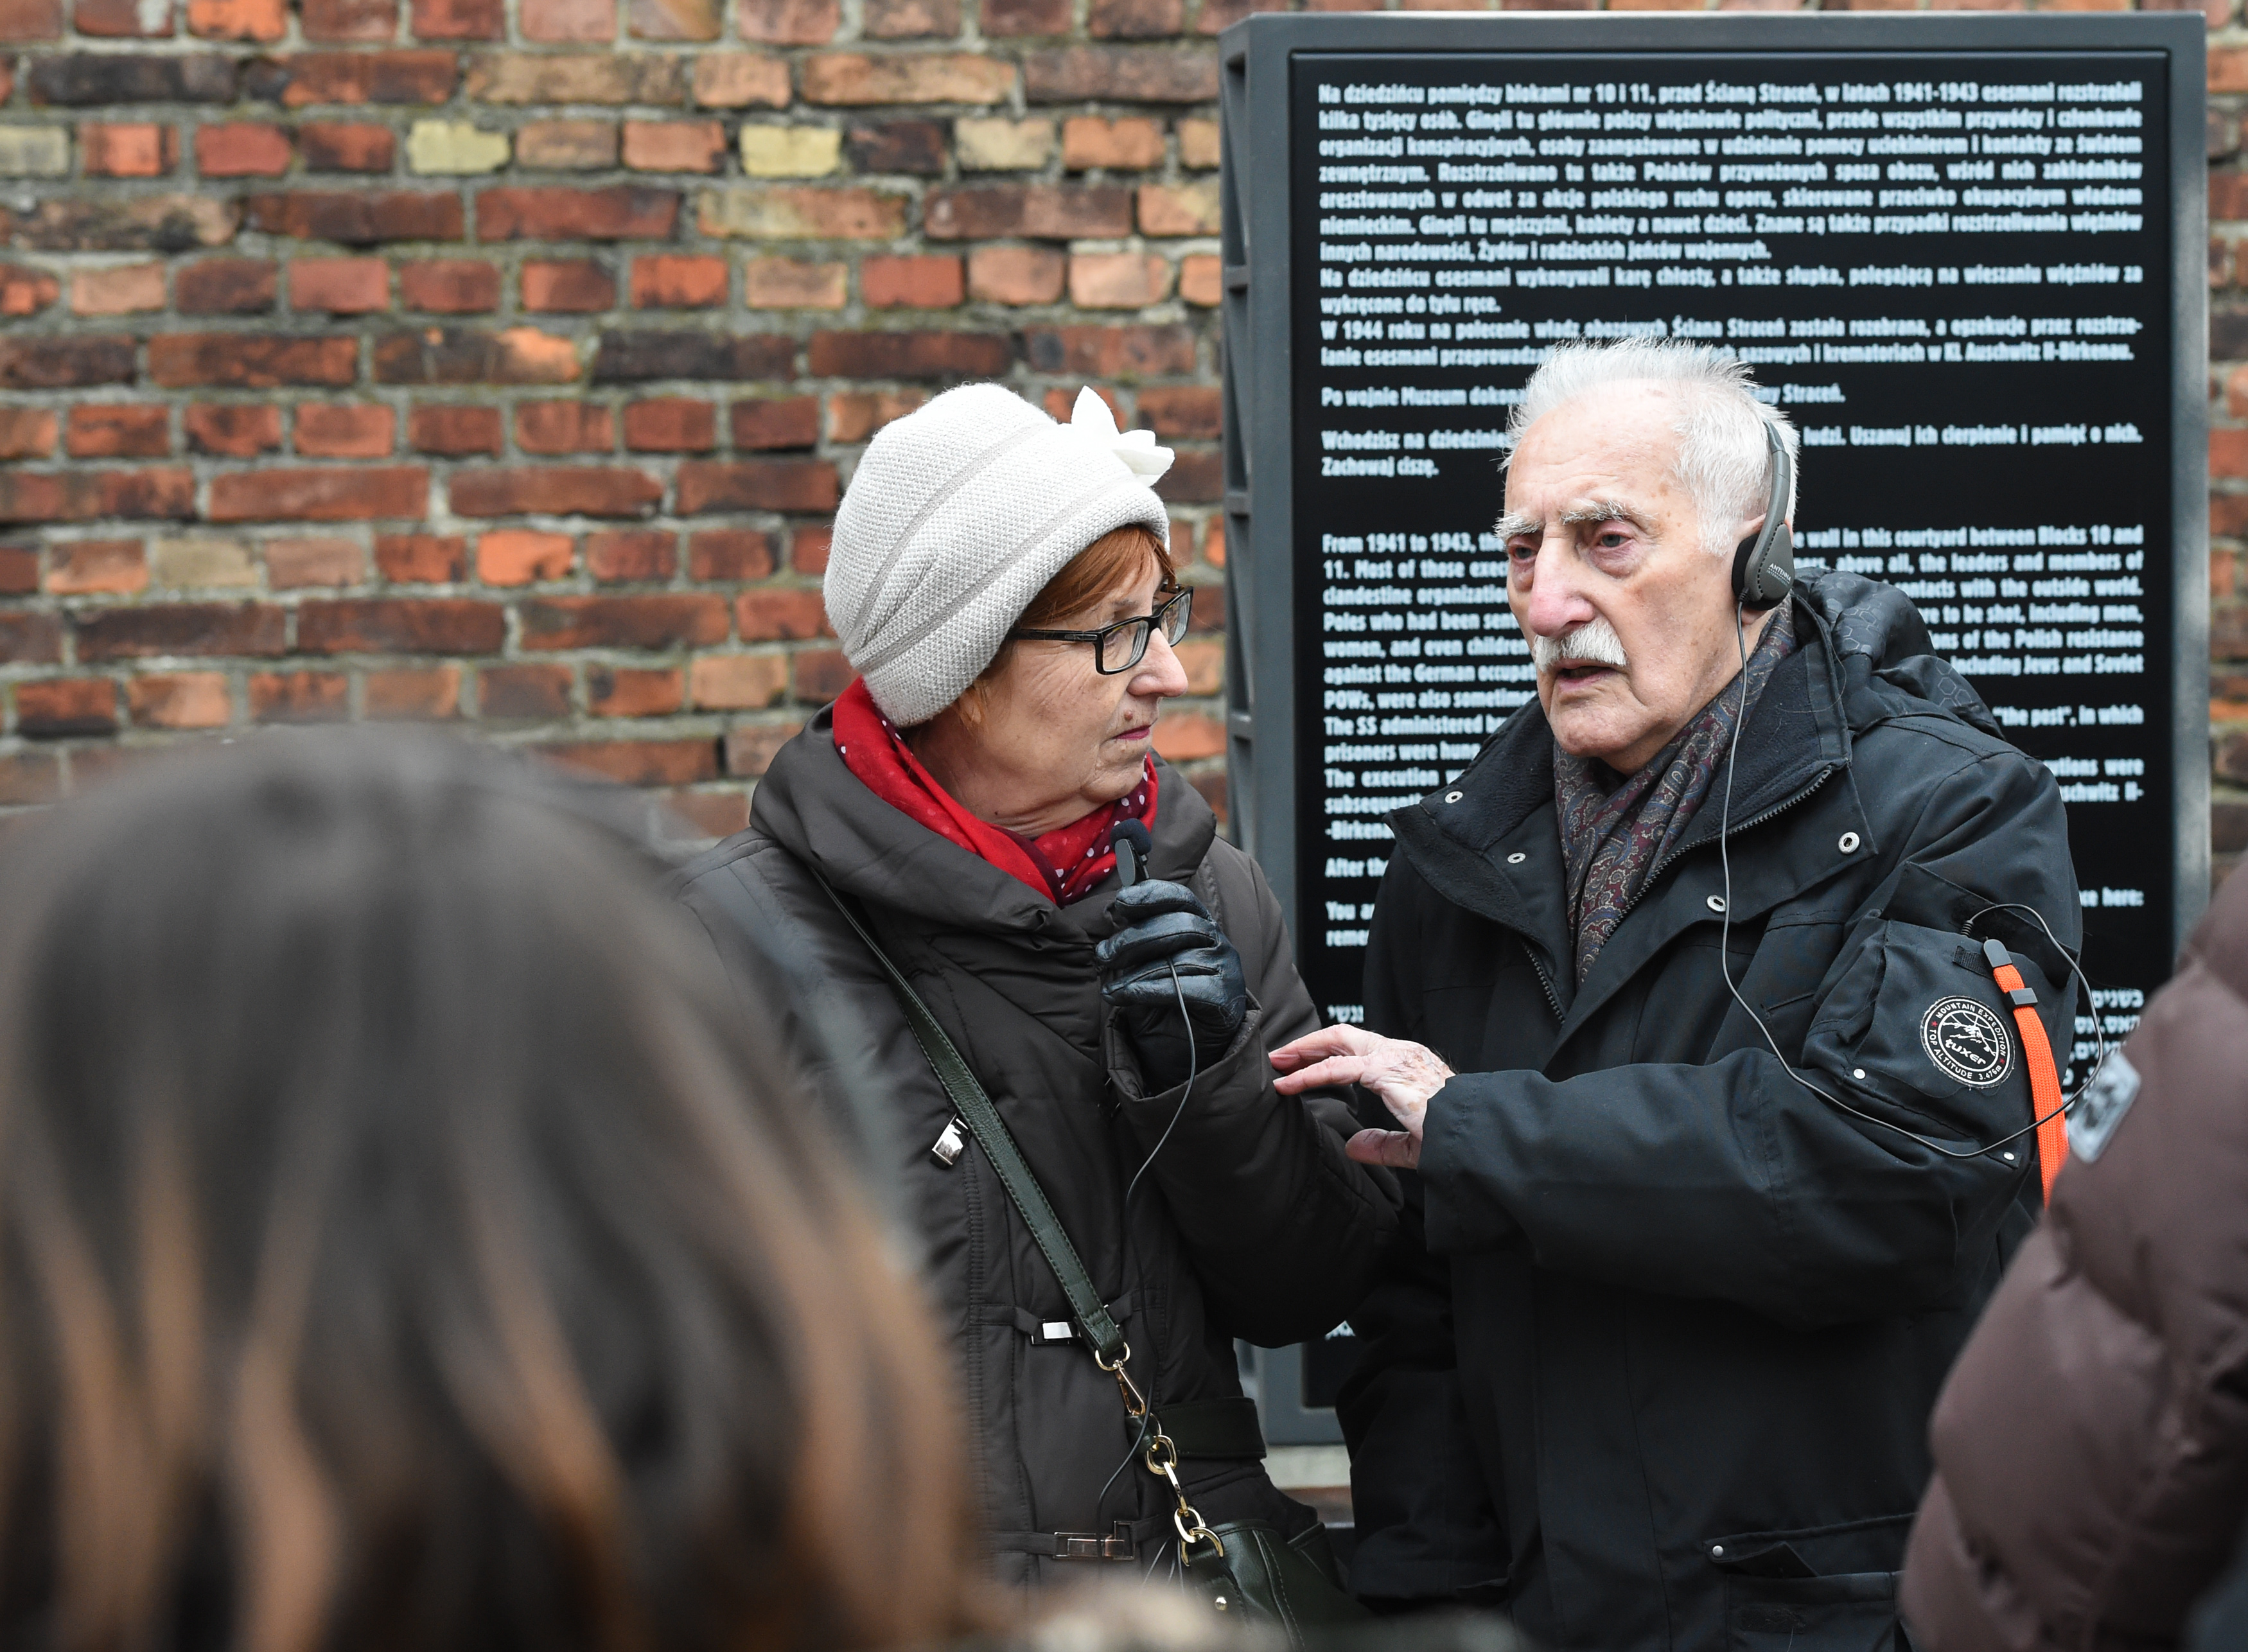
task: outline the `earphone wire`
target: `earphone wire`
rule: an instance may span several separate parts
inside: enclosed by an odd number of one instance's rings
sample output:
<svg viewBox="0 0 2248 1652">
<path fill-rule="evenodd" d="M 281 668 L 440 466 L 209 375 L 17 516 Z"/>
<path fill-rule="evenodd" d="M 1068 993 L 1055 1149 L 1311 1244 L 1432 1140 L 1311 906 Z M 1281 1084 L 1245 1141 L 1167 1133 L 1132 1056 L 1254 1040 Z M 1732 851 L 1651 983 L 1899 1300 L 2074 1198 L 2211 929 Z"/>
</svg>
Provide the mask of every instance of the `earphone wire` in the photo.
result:
<svg viewBox="0 0 2248 1652">
<path fill-rule="evenodd" d="M 2034 1133 L 2052 1118 L 2066 1113 L 2090 1086 L 2108 1056 L 2108 1045 L 2090 984 L 2080 964 L 2056 939 L 2042 914 L 2021 902 L 1998 902 L 1983 908 L 1968 921 L 1970 928 L 1987 913 L 2001 910 L 2022 911 L 2032 917 L 2069 967 L 2073 984 L 2081 987 L 2094 1025 L 2099 1057 L 2079 1087 L 2057 1107 L 2008 1135 L 1966 1151 L 1950 1148 L 1893 1121 L 1850 1106 L 1807 1079 L 1789 1062 L 1766 1024 L 1735 984 L 1731 969 L 1730 936 L 1732 910 L 1730 860 L 1730 816 L 1735 770 L 1748 692 L 1744 600 L 1736 598 L 1736 639 L 1741 663 L 1739 703 L 1730 739 L 1719 836 L 1723 885 L 1720 950 L 1721 972 L 1732 997 L 1751 1020 L 1783 1069 L 1793 1081 L 1847 1115 L 1896 1133 L 1946 1159 L 1968 1160 L 1984 1156 Z"/>
</svg>

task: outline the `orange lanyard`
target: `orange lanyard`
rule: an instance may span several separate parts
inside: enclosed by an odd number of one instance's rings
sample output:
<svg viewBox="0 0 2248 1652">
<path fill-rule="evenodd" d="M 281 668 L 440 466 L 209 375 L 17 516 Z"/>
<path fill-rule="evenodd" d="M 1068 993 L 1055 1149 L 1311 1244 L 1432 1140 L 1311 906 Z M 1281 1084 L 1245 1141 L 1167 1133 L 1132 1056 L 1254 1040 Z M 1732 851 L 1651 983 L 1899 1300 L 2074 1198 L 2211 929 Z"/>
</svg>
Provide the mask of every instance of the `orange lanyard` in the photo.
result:
<svg viewBox="0 0 2248 1652">
<path fill-rule="evenodd" d="M 2028 987 L 2008 952 L 1996 939 L 1983 943 L 1997 984 L 2008 997 L 2022 1044 L 2031 1086 L 2032 1119 L 2037 1121 L 2036 1139 L 2044 1197 L 2049 1203 L 2053 1183 L 2069 1152 L 2062 1093 L 2051 1045 L 2036 1009 L 2038 1001 L 2034 991 Z"/>
</svg>

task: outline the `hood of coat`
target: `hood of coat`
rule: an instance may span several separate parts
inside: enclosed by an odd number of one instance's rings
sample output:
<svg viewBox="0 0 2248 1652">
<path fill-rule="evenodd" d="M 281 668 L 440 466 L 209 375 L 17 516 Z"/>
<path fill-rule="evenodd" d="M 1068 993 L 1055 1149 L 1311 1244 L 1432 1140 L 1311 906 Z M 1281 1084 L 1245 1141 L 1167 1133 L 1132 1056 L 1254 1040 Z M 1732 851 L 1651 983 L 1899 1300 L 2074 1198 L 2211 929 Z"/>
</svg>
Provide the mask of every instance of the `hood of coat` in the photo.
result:
<svg viewBox="0 0 2248 1652">
<path fill-rule="evenodd" d="M 1850 573 L 1826 573 L 1803 579 L 1795 586 L 1798 647 L 1775 669 L 1741 733 L 1730 811 L 1736 824 L 1751 823 L 1849 765 L 1852 730 L 1909 709 L 1943 709 L 1994 736 L 1999 731 L 1976 692 L 1934 654 L 1924 622 L 1908 598 L 1890 586 Z M 1536 813 L 1553 806 L 1552 736 L 1540 704 L 1534 699 L 1508 718 L 1456 781 L 1388 817 L 1401 851 L 1432 885 L 1462 905 L 1542 937 L 1557 934 L 1558 914 L 1526 906 L 1525 893 L 1496 864 L 1496 850 Z M 1718 812 L 1706 807 L 1685 834 L 1677 853 L 1716 839 L 1722 821 Z"/>
<path fill-rule="evenodd" d="M 1019 881 L 915 821 L 874 793 L 850 771 L 833 744 L 831 709 L 824 709 L 777 753 L 752 796 L 750 825 L 820 874 L 832 886 L 864 901 L 912 914 L 936 928 L 1079 940 L 1106 936 L 1113 881 L 1065 908 Z M 1202 863 L 1216 837 L 1216 819 L 1197 789 L 1158 757 L 1157 807 L 1148 876 L 1184 882 Z"/>
</svg>

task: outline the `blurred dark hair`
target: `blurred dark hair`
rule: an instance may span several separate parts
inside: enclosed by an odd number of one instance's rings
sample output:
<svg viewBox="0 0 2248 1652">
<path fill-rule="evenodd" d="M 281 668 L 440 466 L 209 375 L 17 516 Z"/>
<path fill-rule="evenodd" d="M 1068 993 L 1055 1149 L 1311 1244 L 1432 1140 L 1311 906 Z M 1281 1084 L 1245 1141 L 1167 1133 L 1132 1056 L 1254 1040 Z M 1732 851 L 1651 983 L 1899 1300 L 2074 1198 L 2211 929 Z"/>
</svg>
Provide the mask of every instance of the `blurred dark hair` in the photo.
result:
<svg viewBox="0 0 2248 1652">
<path fill-rule="evenodd" d="M 970 1625 L 962 1456 L 943 1359 L 922 1308 L 754 1016 L 627 845 L 520 766 L 431 737 L 326 736 L 176 759 L 11 836 L 0 861 L 0 1643 L 82 1652 L 179 1649 L 819 1652 L 943 1638 Z"/>
</svg>

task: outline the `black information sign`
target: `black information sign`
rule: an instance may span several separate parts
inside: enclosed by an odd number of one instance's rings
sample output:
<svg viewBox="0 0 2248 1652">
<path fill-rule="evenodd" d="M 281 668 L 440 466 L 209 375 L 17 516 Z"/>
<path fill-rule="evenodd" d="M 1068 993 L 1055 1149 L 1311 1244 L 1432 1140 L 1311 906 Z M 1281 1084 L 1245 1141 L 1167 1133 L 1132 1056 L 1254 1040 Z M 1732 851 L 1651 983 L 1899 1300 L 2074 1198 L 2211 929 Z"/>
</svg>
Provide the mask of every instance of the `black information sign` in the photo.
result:
<svg viewBox="0 0 2248 1652">
<path fill-rule="evenodd" d="M 2201 283 L 2200 20 L 2190 15 L 2092 18 L 1257 19 L 1226 36 L 1230 442 L 1236 641 L 1231 669 L 1236 818 L 1287 898 L 1304 976 L 1330 1019 L 1357 1018 L 1367 928 L 1391 841 L 1384 816 L 1453 777 L 1535 686 L 1527 648 L 1507 611 L 1498 516 L 1507 417 L 1531 372 L 1560 342 L 1638 337 L 1703 341 L 1738 355 L 1803 435 L 1798 562 L 1889 579 L 1919 605 L 1940 652 L 1982 692 L 2009 737 L 2053 771 L 2068 805 L 2091 971 L 2111 1037 L 2132 1026 L 2206 893 L 2206 601 Z"/>
</svg>

